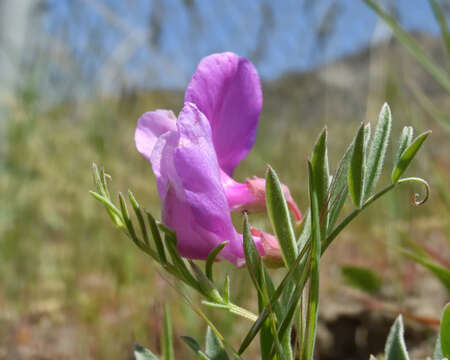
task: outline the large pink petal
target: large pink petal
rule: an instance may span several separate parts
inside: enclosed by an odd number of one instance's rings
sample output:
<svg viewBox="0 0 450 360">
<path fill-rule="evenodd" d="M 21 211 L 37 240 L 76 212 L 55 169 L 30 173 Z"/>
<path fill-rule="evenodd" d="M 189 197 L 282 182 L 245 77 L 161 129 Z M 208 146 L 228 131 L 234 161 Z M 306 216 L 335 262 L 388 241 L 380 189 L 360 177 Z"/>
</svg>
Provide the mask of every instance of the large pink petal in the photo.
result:
<svg viewBox="0 0 450 360">
<path fill-rule="evenodd" d="M 185 101 L 195 103 L 200 111 L 206 116 L 211 125 L 213 141 L 221 169 L 231 176 L 235 167 L 248 153 L 252 147 L 256 136 L 259 117 L 262 106 L 262 92 L 259 77 L 252 63 L 245 58 L 240 57 L 232 53 L 222 53 L 208 56 L 201 61 L 186 90 Z"/>
<path fill-rule="evenodd" d="M 226 197 L 221 182 L 219 165 L 212 141 L 211 134 L 211 129 L 207 119 L 193 103 L 186 103 L 179 116 L 177 125 L 180 138 L 178 146 L 174 154 L 174 165 L 183 188 L 185 200 L 189 205 L 196 225 L 203 230 L 205 240 L 203 244 L 196 244 L 208 253 L 221 242 L 226 241 L 230 242 L 222 252 L 222 256 L 235 263 L 238 258 L 243 258 L 242 244 L 233 226 Z"/>
</svg>

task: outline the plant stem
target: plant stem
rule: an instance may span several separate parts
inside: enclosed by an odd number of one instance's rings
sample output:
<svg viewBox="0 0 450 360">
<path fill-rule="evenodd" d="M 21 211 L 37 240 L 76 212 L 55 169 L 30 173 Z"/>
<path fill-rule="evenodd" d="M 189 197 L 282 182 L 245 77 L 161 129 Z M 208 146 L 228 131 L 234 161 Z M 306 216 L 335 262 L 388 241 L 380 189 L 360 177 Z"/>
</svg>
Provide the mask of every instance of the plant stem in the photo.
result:
<svg viewBox="0 0 450 360">
<path fill-rule="evenodd" d="M 397 184 L 389 184 L 381 190 L 375 194 L 370 197 L 360 208 L 355 209 L 348 215 L 344 219 L 341 223 L 339 223 L 327 238 L 324 242 L 321 251 L 322 255 L 331 243 L 344 228 L 363 210 L 379 198 L 394 188 Z"/>
</svg>

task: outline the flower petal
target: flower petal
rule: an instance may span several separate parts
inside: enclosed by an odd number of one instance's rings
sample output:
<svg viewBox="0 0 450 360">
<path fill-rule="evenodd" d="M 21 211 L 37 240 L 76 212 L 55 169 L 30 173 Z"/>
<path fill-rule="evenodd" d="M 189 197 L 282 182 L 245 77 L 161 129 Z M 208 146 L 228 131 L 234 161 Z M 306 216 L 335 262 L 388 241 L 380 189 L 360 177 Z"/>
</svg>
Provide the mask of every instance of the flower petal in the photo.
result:
<svg viewBox="0 0 450 360">
<path fill-rule="evenodd" d="M 206 116 L 211 125 L 213 141 L 221 169 L 231 176 L 235 167 L 248 153 L 252 147 L 256 137 L 259 116 L 262 106 L 262 92 L 259 77 L 252 63 L 248 60 L 231 53 L 222 53 L 208 56 L 201 61 L 186 90 L 185 101 L 195 103 L 200 111 Z"/>
<path fill-rule="evenodd" d="M 151 156 L 153 149 L 156 144 L 159 137 L 168 131 L 176 129 L 176 118 L 172 111 L 164 110 L 155 110 L 157 111 L 147 112 L 139 118 L 135 134 L 135 141 L 138 151 L 150 161 L 151 161 Z"/>
<path fill-rule="evenodd" d="M 221 251 L 221 256 L 238 265 L 244 256 L 242 246 L 242 242 L 233 226 L 226 197 L 220 179 L 220 171 L 211 136 L 211 130 L 207 119 L 197 108 L 194 104 L 186 103 L 177 120 L 178 140 L 172 159 L 164 157 L 164 151 L 158 151 L 155 146 L 154 155 L 158 152 L 162 154 L 159 168 L 161 180 L 167 178 L 168 185 L 163 204 L 163 222 L 176 231 L 178 238 L 178 248 L 181 255 L 192 258 L 205 259 L 212 250 L 223 241 L 229 241 L 228 245 Z M 167 141 L 165 146 L 169 146 L 171 142 Z M 170 156 L 170 150 L 165 153 Z"/>
</svg>

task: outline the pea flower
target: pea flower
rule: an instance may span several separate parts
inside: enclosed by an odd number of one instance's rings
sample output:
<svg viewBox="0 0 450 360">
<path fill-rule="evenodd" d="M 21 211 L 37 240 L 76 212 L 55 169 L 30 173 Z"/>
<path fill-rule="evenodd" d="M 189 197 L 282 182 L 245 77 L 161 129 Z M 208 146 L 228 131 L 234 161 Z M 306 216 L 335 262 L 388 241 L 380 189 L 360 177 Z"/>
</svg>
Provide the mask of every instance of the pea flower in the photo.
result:
<svg viewBox="0 0 450 360">
<path fill-rule="evenodd" d="M 237 232 L 232 223 L 230 212 L 238 210 L 260 211 L 265 209 L 265 180 L 259 178 L 247 179 L 245 183 L 239 183 L 232 179 L 234 169 L 249 152 L 255 141 L 259 116 L 262 106 L 262 92 L 259 77 L 251 62 L 232 53 L 222 53 L 208 56 L 201 61 L 186 90 L 184 106 L 177 119 L 171 110 L 159 110 L 145 113 L 138 121 L 135 137 L 137 150 L 151 162 L 162 204 L 162 221 L 177 233 L 179 251 L 182 256 L 195 259 L 206 259 L 211 250 L 224 241 L 229 241 L 220 256 L 237 265 L 243 265 L 242 235 Z M 276 238 L 259 230 L 252 230 L 254 241 L 262 256 L 269 255 L 272 259 L 279 250 Z M 290 208 L 297 220 L 301 221 L 301 214 L 287 188 L 283 187 Z"/>
</svg>

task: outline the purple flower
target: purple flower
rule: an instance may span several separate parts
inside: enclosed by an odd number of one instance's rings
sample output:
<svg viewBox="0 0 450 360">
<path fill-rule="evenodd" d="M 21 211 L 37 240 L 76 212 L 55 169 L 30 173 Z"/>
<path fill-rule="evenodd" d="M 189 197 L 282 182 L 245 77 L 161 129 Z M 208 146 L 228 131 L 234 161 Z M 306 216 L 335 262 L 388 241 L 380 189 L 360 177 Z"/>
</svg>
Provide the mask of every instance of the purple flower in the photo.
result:
<svg viewBox="0 0 450 360">
<path fill-rule="evenodd" d="M 256 135 L 259 116 L 262 105 L 262 93 L 259 78 L 255 68 L 248 60 L 232 53 L 212 54 L 201 61 L 186 90 L 184 106 L 177 119 L 171 111 L 161 110 L 145 113 L 139 120 L 135 135 L 136 147 L 151 162 L 157 182 L 158 192 L 162 201 L 162 221 L 177 232 L 178 248 L 181 255 L 195 259 L 205 259 L 213 248 L 225 240 L 229 244 L 220 252 L 222 257 L 237 265 L 243 264 L 242 235 L 236 232 L 231 220 L 230 211 L 241 210 L 257 211 L 265 209 L 265 179 L 247 179 L 246 183 L 238 183 L 232 179 L 233 170 L 252 148 Z M 274 239 L 270 235 L 254 230 L 254 242 L 263 257 L 269 248 L 272 258 L 274 253 Z M 284 190 L 289 205 L 297 220 L 301 220 L 301 215 L 286 186 Z"/>
</svg>

